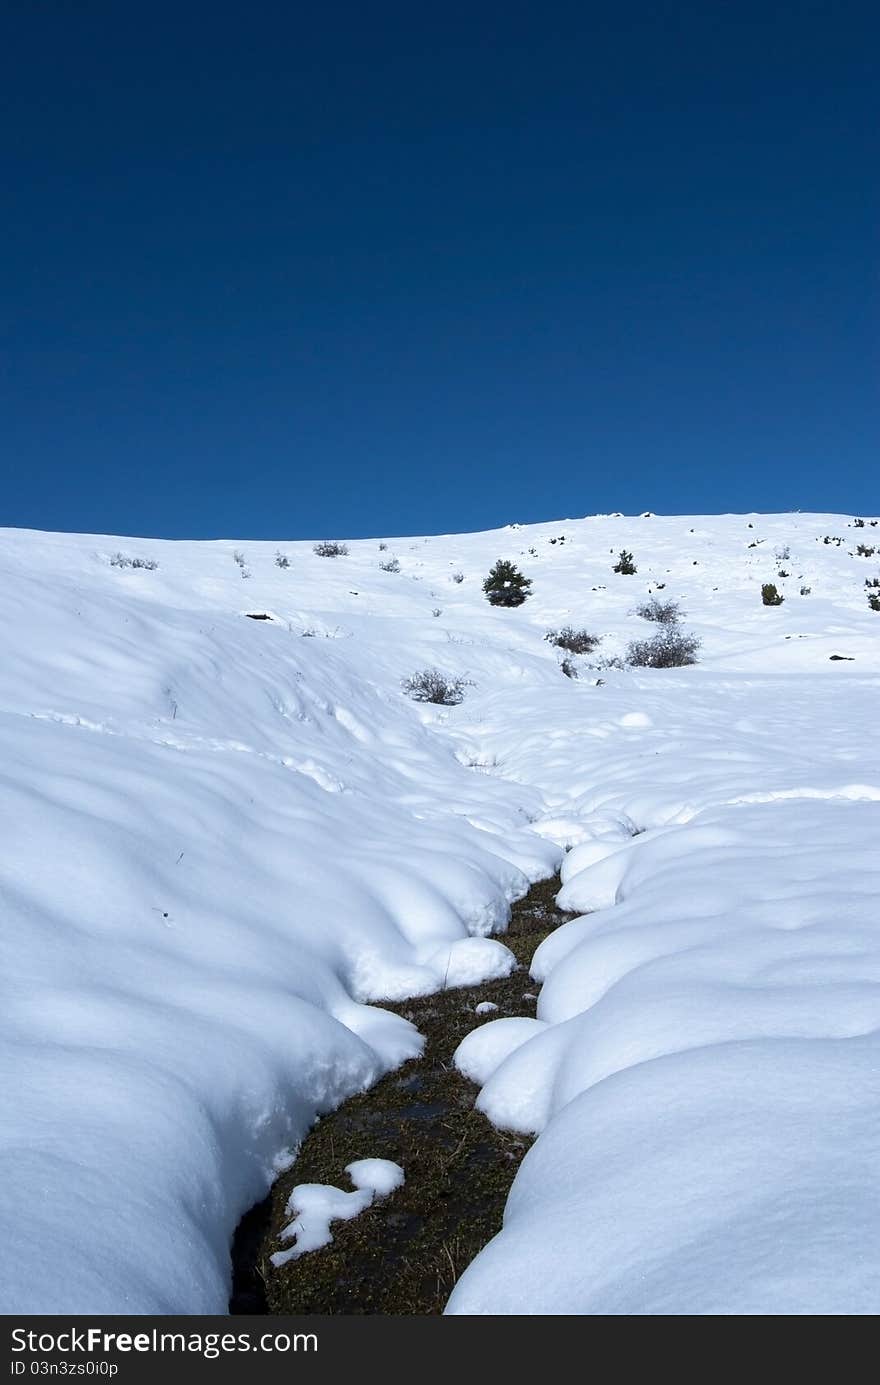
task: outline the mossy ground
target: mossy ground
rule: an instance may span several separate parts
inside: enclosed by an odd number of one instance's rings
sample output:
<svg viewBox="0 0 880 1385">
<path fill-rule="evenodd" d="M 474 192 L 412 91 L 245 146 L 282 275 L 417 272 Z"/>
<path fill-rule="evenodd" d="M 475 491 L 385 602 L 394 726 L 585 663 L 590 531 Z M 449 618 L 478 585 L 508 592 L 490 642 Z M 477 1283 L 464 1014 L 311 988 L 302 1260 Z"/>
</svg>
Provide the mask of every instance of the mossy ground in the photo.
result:
<svg viewBox="0 0 880 1385">
<path fill-rule="evenodd" d="M 427 1038 L 423 1057 L 407 1063 L 315 1124 L 291 1169 L 276 1181 L 269 1198 L 242 1221 L 234 1249 L 235 1283 L 230 1312 L 284 1314 L 433 1314 L 441 1312 L 453 1285 L 474 1256 L 500 1228 L 505 1200 L 515 1173 L 531 1139 L 497 1129 L 474 1108 L 475 1087 L 451 1065 L 452 1054 L 463 1037 L 482 1022 L 504 1016 L 534 1016 L 537 987 L 529 980 L 528 965 L 538 944 L 566 918 L 554 907 L 559 879 L 540 882 L 514 907 L 505 940 L 521 967 L 508 978 L 383 1006 L 411 1020 Z M 295 1183 L 319 1182 L 348 1187 L 344 1166 L 365 1156 L 390 1159 L 403 1166 L 406 1185 L 349 1222 L 334 1223 L 332 1244 L 275 1269 L 269 1255 L 290 1245 L 278 1236 L 291 1219 L 284 1209 Z M 487 999 L 499 1008 L 485 1016 L 474 1015 L 475 1005 Z"/>
</svg>

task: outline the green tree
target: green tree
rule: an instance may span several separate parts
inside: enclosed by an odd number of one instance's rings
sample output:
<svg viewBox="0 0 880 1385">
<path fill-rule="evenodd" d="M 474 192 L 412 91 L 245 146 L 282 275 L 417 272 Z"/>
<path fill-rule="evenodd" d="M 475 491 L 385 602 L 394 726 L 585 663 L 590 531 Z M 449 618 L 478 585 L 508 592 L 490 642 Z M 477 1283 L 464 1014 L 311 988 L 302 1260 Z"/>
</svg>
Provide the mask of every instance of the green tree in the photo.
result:
<svg viewBox="0 0 880 1385">
<path fill-rule="evenodd" d="M 513 607 L 521 605 L 530 594 L 531 581 L 509 560 L 499 559 L 491 569 L 483 584 L 483 589 L 490 603 L 498 606 Z"/>
</svg>

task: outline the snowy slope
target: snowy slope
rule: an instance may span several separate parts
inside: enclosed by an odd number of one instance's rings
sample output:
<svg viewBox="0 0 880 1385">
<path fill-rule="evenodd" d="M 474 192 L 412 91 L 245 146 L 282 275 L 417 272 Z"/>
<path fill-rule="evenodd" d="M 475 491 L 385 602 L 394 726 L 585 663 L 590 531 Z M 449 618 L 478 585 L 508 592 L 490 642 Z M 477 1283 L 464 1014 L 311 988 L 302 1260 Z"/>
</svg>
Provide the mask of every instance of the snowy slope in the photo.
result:
<svg viewBox="0 0 880 1385">
<path fill-rule="evenodd" d="M 316 1117 L 420 1047 L 412 1026 L 368 1003 L 504 970 L 510 956 L 484 935 L 503 928 L 509 902 L 565 859 L 562 904 L 582 915 L 548 939 L 533 963 L 543 987 L 534 1029 L 506 1040 L 503 1017 L 474 1036 L 483 1110 L 499 1123 L 542 1133 L 514 1183 L 504 1230 L 463 1276 L 450 1312 L 876 1312 L 880 1259 L 876 1186 L 880 946 L 877 935 L 880 758 L 875 730 L 880 620 L 864 599 L 880 560 L 855 554 L 880 531 L 837 515 L 686 517 L 596 517 L 473 535 L 351 543 L 348 556 L 321 559 L 305 543 L 183 543 L 0 531 L 0 602 L 6 635 L 0 682 L 3 1111 L 0 1306 L 4 1312 L 211 1312 L 226 1306 L 231 1231 Z M 698 667 L 564 676 L 544 632 L 570 621 L 602 635 L 604 656 L 651 632 L 632 607 L 662 582 L 704 644 Z M 473 681 L 461 707 L 433 708 L 403 698 L 399 680 L 427 664 Z M 497 556 L 513 558 L 533 579 L 533 598 L 514 611 L 489 607 L 479 584 Z M 778 609 L 760 604 L 760 583 L 775 580 L 787 599 Z M 636 576 L 611 573 L 619 548 L 635 552 Z M 155 570 L 112 565 L 116 552 L 157 562 Z"/>
</svg>

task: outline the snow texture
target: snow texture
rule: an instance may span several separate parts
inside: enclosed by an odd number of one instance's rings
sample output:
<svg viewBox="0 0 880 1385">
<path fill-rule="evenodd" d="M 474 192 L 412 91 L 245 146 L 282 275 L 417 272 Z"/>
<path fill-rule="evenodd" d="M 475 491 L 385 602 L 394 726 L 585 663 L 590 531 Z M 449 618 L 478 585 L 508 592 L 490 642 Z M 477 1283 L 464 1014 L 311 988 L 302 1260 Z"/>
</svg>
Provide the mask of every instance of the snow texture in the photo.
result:
<svg viewBox="0 0 880 1385">
<path fill-rule="evenodd" d="M 576 914 L 538 949 L 531 976 L 542 985 L 535 1021 L 477 1020 L 456 1059 L 481 1085 L 477 1103 L 496 1123 L 539 1134 L 513 1185 L 502 1230 L 463 1275 L 448 1304 L 450 1313 L 873 1313 L 880 1285 L 880 1053 L 878 622 L 864 591 L 878 564 L 855 553 L 863 534 L 847 516 L 797 515 L 674 518 L 602 516 L 458 537 L 387 540 L 402 569 L 392 582 L 377 566 L 377 542 L 358 541 L 331 563 L 305 543 L 184 543 L 0 530 L 0 781 L 3 805 L 0 1048 L 0 1310 L 9 1313 L 215 1313 L 226 1309 L 233 1227 L 293 1156 L 314 1119 L 420 1050 L 421 1036 L 380 1002 L 509 974 L 513 959 L 501 941 L 511 902 L 563 864 L 562 906 Z M 646 634 L 634 608 L 653 594 L 679 602 L 702 645 L 699 665 L 671 670 L 589 668 Z M 417 705 L 401 694 L 400 680 L 427 666 L 470 681 L 461 706 Z M 533 581 L 531 598 L 515 610 L 490 606 L 480 584 L 497 557 L 512 559 Z M 544 633 L 570 623 L 603 639 L 567 679 Z M 611 572 L 622 547 L 635 552 L 637 576 Z M 346 1213 L 374 1189 L 334 1193 Z M 775 609 L 760 603 L 767 580 L 786 597 Z M 113 564 L 118 552 L 156 567 Z"/>
</svg>

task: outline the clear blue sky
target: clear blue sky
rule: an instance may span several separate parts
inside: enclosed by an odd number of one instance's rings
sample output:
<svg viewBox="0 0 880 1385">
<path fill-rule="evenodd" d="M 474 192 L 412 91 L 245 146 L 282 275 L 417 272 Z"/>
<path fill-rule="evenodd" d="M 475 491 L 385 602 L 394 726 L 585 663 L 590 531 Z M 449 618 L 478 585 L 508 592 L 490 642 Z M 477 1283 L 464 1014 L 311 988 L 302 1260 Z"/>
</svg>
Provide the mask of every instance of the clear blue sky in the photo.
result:
<svg viewBox="0 0 880 1385">
<path fill-rule="evenodd" d="M 613 510 L 679 512 L 794 508 L 876 512 L 878 445 L 879 13 L 875 3 L 488 3 L 223 3 L 15 0 L 2 7 L 0 115 L 3 525 L 167 536 L 293 537 L 438 532 Z"/>
</svg>

